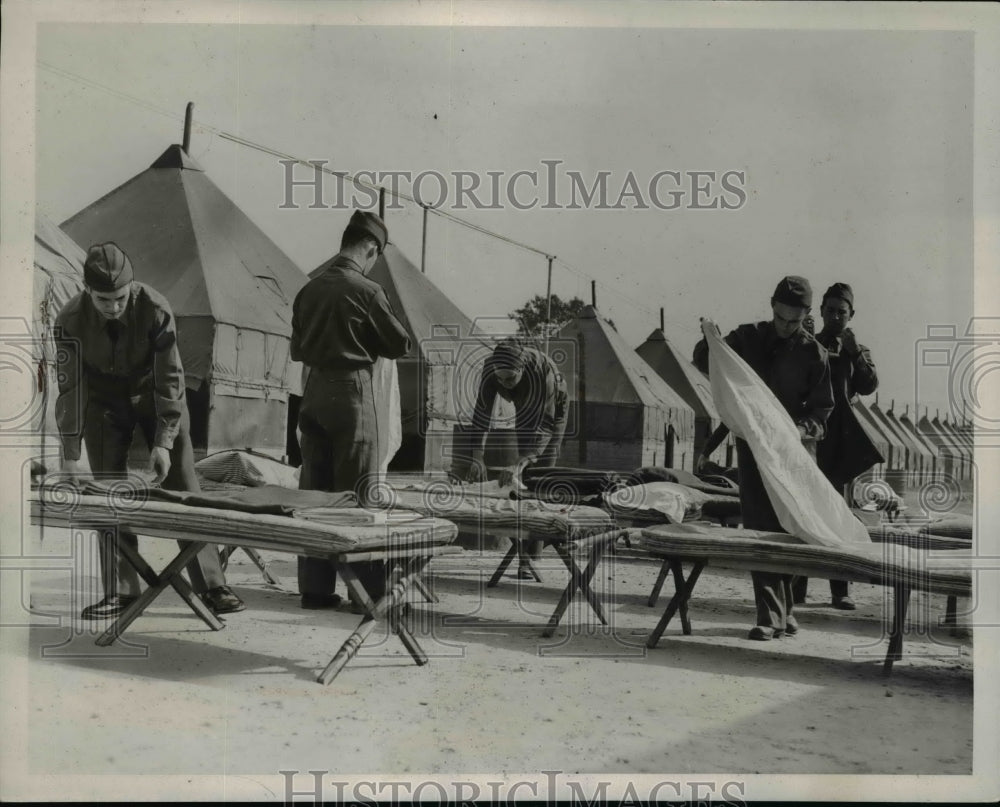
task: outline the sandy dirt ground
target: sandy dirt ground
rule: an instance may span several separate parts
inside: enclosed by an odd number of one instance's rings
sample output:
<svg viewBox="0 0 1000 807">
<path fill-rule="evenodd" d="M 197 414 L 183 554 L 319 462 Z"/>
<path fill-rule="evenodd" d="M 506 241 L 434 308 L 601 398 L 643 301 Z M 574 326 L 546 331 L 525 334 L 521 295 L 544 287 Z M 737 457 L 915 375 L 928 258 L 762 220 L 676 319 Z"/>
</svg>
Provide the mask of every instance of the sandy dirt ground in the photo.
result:
<svg viewBox="0 0 1000 807">
<path fill-rule="evenodd" d="M 595 580 L 612 624 L 604 629 L 586 608 L 574 606 L 552 640 L 540 634 L 569 576 L 552 549 L 542 558 L 542 584 L 507 577 L 493 590 L 483 586 L 502 555 L 498 548 L 437 559 L 430 568 L 438 605 L 414 603 L 409 622 L 431 659 L 425 667 L 414 666 L 396 637 L 377 633 L 333 683 L 323 688 L 314 679 L 360 619 L 348 611 L 304 611 L 298 607 L 294 557 L 264 554 L 282 587 L 269 586 L 241 551 L 232 558 L 228 580 L 247 602 L 248 610 L 227 617 L 224 631 L 211 632 L 171 592 L 164 594 L 113 648 L 97 648 L 93 642 L 102 623 L 81 623 L 78 610 L 96 597 L 96 549 L 62 530 L 46 530 L 43 547 L 54 568 L 33 572 L 34 627 L 27 631 L 28 723 L 27 752 L 31 773 L 275 775 L 279 770 L 331 770 L 347 775 L 376 772 L 445 774 L 458 772 L 677 773 L 724 771 L 736 773 L 971 774 L 973 701 L 972 636 L 953 636 L 936 624 L 945 607 L 945 597 L 913 595 L 905 656 L 887 681 L 880 672 L 887 642 L 881 628 L 890 601 L 883 587 L 853 585 L 857 612 L 832 610 L 826 580 L 811 581 L 809 602 L 798 610 L 800 634 L 765 643 L 746 640 L 753 618 L 751 582 L 746 574 L 705 571 L 692 601 L 693 634 L 685 637 L 673 622 L 655 650 L 643 646 L 667 601 L 646 606 L 658 565 L 625 550 L 605 559 Z M 155 566 L 165 560 L 172 544 L 143 538 L 143 548 Z"/>
</svg>

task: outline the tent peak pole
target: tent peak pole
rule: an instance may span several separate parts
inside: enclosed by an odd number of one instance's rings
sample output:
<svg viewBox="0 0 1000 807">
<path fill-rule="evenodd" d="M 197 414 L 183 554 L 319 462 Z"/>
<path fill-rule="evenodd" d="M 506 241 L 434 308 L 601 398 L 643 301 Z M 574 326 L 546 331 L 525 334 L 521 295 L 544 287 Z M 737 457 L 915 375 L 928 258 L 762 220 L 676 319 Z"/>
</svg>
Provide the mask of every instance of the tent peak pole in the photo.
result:
<svg viewBox="0 0 1000 807">
<path fill-rule="evenodd" d="M 427 236 L 427 231 L 428 209 L 426 205 L 421 205 L 422 209 L 422 235 L 421 258 L 421 272 L 426 274 L 426 258 Z"/>
<path fill-rule="evenodd" d="M 188 102 L 186 106 L 182 145 L 183 152 L 187 155 L 189 155 L 191 136 L 191 131 L 193 116 L 193 102 Z"/>
<path fill-rule="evenodd" d="M 663 332 L 665 331 L 665 312 L 664 307 L 660 307 L 659 312 L 659 323 L 660 331 Z"/>
<path fill-rule="evenodd" d="M 596 309 L 597 304 L 596 301 L 596 280 L 591 280 L 591 290 L 592 306 Z"/>
<path fill-rule="evenodd" d="M 553 261 L 555 256 L 549 255 L 547 258 L 547 277 L 546 300 L 546 312 L 544 338 L 545 340 L 545 352 L 548 356 L 550 329 L 551 329 L 552 305 L 552 275 Z"/>
</svg>

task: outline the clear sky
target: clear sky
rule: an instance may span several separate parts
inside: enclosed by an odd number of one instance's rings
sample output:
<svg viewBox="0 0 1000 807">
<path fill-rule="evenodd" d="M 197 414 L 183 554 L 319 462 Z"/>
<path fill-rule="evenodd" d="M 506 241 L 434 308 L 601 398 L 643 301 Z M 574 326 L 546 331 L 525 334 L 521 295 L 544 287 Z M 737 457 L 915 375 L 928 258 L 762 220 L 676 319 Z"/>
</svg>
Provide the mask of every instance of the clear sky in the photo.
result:
<svg viewBox="0 0 1000 807">
<path fill-rule="evenodd" d="M 614 199 L 631 170 L 643 188 L 658 171 L 744 171 L 746 202 L 736 210 L 587 209 L 453 210 L 457 215 L 558 256 L 577 272 L 556 263 L 553 292 L 590 298 L 589 277 L 598 279 L 598 306 L 633 346 L 645 340 L 665 307 L 667 336 L 689 357 L 702 315 L 715 319 L 723 329 L 769 316 L 768 298 L 785 273 L 809 277 L 818 298 L 832 281 L 848 281 L 856 292 L 855 331 L 874 353 L 882 379 L 881 403 L 895 398 L 897 412 L 920 391 L 920 404 L 945 409 L 948 392 L 937 380 L 916 381 L 917 346 L 929 326 L 954 324 L 964 332 L 973 302 L 973 35 L 962 31 L 822 31 L 710 29 L 387 27 L 350 26 L 45 24 L 37 30 L 37 201 L 59 223 L 145 168 L 182 133 L 178 118 L 193 100 L 196 121 L 344 171 L 491 171 L 544 170 L 541 160 L 562 160 L 559 171 L 577 171 L 589 183 L 606 170 Z M 310 192 L 297 192 L 302 209 L 282 211 L 284 170 L 275 159 L 195 128 L 191 152 L 216 183 L 306 272 L 335 253 L 347 210 L 309 210 Z M 429 225 L 428 274 L 470 317 L 502 317 L 546 286 L 545 259 L 432 216 Z M 392 239 L 419 264 L 421 212 L 411 205 L 387 214 Z M 114 92 L 73 81 L 62 70 L 149 103 L 144 107 Z M 334 179 L 326 176 L 328 201 L 332 201 Z"/>
</svg>

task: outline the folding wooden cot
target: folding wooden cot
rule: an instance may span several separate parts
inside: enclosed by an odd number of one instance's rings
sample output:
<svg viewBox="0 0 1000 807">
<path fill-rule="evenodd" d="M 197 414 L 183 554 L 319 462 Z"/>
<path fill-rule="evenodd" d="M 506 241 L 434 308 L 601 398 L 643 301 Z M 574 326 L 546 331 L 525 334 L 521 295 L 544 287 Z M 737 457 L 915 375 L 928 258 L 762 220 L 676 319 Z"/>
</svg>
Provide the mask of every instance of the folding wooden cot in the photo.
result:
<svg viewBox="0 0 1000 807">
<path fill-rule="evenodd" d="M 181 574 L 186 564 L 207 544 L 244 547 L 322 558 L 331 561 L 365 612 L 358 625 L 317 678 L 320 683 L 329 684 L 357 652 L 381 621 L 387 623 L 418 665 L 427 663 L 427 656 L 404 623 L 401 612 L 411 586 L 430 598 L 419 577 L 433 557 L 461 553 L 461 548 L 451 545 L 459 530 L 447 520 L 400 512 L 382 514 L 384 523 L 369 523 L 379 517 L 357 508 L 344 508 L 341 524 L 336 513 L 324 512 L 324 521 L 152 500 L 82 494 L 66 486 L 34 490 L 29 499 L 32 522 L 38 525 L 82 528 L 113 536 L 121 529 L 146 537 L 177 540 L 186 542 L 158 574 L 140 554 L 125 544 L 118 544 L 123 554 L 148 586 L 140 595 L 95 641 L 100 647 L 112 644 L 155 600 L 167 587 L 172 587 L 197 616 L 213 630 L 221 630 L 225 624 L 201 601 Z M 385 594 L 376 601 L 368 594 L 353 568 L 356 563 L 384 560 L 392 573 Z"/>
<path fill-rule="evenodd" d="M 658 623 L 648 638 L 647 647 L 655 647 L 673 616 L 679 612 L 684 635 L 691 634 L 688 606 L 700 573 L 707 567 L 764 571 L 875 584 L 892 587 L 894 594 L 888 649 L 883 666 L 884 673 L 890 676 L 894 662 L 902 657 L 903 633 L 911 591 L 922 591 L 954 597 L 970 597 L 972 593 L 971 552 L 967 549 L 932 549 L 889 542 L 852 545 L 835 548 L 805 544 L 793 535 L 690 524 L 671 524 L 642 529 L 638 537 L 645 552 L 664 563 L 650 602 L 652 606 L 669 568 L 674 578 L 675 592 Z M 692 567 L 685 579 L 682 562 L 691 562 Z"/>
<path fill-rule="evenodd" d="M 515 558 L 530 570 L 536 581 L 541 582 L 541 576 L 527 551 L 528 542 L 541 539 L 544 548 L 551 545 L 569 571 L 570 579 L 542 634 L 551 637 L 575 597 L 581 593 L 603 625 L 608 624 L 602 605 L 591 587 L 591 581 L 608 547 L 625 534 L 610 514 L 599 508 L 576 505 L 564 505 L 532 499 L 512 499 L 507 495 L 476 494 L 474 490 L 439 482 L 429 482 L 392 487 L 388 494 L 392 506 L 447 519 L 463 529 L 480 534 L 488 533 L 509 538 L 510 547 L 487 583 L 488 588 L 496 587 Z M 583 568 L 577 562 L 576 555 L 583 555 Z"/>
</svg>

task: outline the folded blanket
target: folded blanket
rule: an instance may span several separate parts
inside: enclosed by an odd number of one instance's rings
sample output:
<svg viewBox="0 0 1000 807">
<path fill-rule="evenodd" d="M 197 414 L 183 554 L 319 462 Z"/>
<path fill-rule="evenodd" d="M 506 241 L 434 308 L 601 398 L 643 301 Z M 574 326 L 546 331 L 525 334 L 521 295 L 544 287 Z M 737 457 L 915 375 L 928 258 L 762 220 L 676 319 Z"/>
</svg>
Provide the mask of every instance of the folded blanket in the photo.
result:
<svg viewBox="0 0 1000 807">
<path fill-rule="evenodd" d="M 142 488 L 132 485 L 127 490 L 117 483 L 91 482 L 85 485 L 82 492 L 88 495 L 119 496 L 127 495 L 138 501 L 164 501 L 196 507 L 206 507 L 251 513 L 291 516 L 295 510 L 314 507 L 347 508 L 357 507 L 357 499 L 352 492 L 329 492 L 294 489 L 273 485 L 244 488 L 222 492 L 186 492 L 167 490 L 157 487 Z"/>
<path fill-rule="evenodd" d="M 654 482 L 649 484 L 637 485 L 604 493 L 604 501 L 609 510 L 617 516 L 647 521 L 680 523 L 685 520 L 700 518 L 702 505 L 708 498 L 707 494 L 673 482 Z"/>
<path fill-rule="evenodd" d="M 683 470 L 656 466 L 647 466 L 636 470 L 631 474 L 635 484 L 644 484 L 654 482 L 671 482 L 681 484 L 692 489 L 706 493 L 736 497 L 740 494 L 738 488 L 730 483 L 722 484 L 711 484 L 704 481 L 695 475 Z"/>
<path fill-rule="evenodd" d="M 702 516 L 706 518 L 722 521 L 741 517 L 742 513 L 740 502 L 738 498 L 729 496 L 719 495 L 711 495 L 705 494 L 709 497 L 702 505 Z"/>
<path fill-rule="evenodd" d="M 584 498 L 602 494 L 607 491 L 621 488 L 633 483 L 631 475 L 613 471 L 595 470 L 565 467 L 552 467 L 538 468 L 529 466 L 522 474 L 522 483 L 540 499 L 556 502 L 577 503 Z"/>
<path fill-rule="evenodd" d="M 273 458 L 256 452 L 235 450 L 221 452 L 207 456 L 195 465 L 196 472 L 201 478 L 216 482 L 253 486 L 275 485 L 290 488 L 298 488 L 297 469 L 284 464 Z"/>
<path fill-rule="evenodd" d="M 537 537 L 555 537 L 574 540 L 609 531 L 615 528 L 614 521 L 608 513 L 597 508 L 555 504 L 533 499 L 521 499 L 499 498 L 494 495 L 479 495 L 469 486 L 436 483 L 422 488 L 409 487 L 392 489 L 390 506 L 438 517 L 472 529 L 488 531 L 492 528 L 500 532 L 511 529 L 521 530 Z"/>
</svg>

